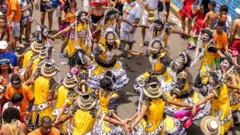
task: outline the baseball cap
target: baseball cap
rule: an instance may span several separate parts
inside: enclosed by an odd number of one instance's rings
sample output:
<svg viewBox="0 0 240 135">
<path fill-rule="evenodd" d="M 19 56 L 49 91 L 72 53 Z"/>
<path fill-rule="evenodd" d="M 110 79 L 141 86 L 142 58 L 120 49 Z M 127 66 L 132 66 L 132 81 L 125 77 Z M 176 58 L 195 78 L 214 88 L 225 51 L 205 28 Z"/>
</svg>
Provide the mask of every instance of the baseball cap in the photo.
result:
<svg viewBox="0 0 240 135">
<path fill-rule="evenodd" d="M 13 88 L 18 89 L 21 87 L 21 79 L 19 75 L 17 74 L 13 74 L 11 77 L 11 83 L 13 87 Z"/>
<path fill-rule="evenodd" d="M 0 41 L 0 49 L 6 49 L 8 47 L 8 43 L 5 41 Z"/>
</svg>

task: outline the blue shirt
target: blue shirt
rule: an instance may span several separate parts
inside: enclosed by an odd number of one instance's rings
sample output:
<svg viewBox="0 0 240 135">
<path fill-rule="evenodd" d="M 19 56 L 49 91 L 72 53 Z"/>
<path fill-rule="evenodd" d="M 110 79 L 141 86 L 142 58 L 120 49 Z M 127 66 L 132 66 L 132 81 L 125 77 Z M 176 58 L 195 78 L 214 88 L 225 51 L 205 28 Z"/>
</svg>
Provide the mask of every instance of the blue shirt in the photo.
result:
<svg viewBox="0 0 240 135">
<path fill-rule="evenodd" d="M 227 23 L 225 22 L 223 27 L 223 31 L 227 33 Z M 214 24 L 214 29 L 218 28 L 217 27 L 217 25 L 219 21 L 219 19 L 217 19 L 215 26 Z"/>
<path fill-rule="evenodd" d="M 15 67 L 16 66 L 18 65 L 18 59 L 15 53 L 11 51 L 10 51 L 6 53 L 4 52 L 5 53 L 0 53 L 0 59 L 9 59 L 10 60 L 10 64 Z"/>
</svg>

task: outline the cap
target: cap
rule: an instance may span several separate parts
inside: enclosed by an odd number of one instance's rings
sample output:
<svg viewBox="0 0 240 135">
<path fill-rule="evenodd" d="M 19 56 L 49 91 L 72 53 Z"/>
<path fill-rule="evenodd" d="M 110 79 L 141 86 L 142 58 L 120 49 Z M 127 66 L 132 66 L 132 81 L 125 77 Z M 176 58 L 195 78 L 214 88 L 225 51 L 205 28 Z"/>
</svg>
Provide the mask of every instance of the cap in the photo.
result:
<svg viewBox="0 0 240 135">
<path fill-rule="evenodd" d="M 19 75 L 17 74 L 13 74 L 11 77 L 11 83 L 13 87 L 13 88 L 18 89 L 21 87 L 21 79 Z"/>
<path fill-rule="evenodd" d="M 8 43 L 5 41 L 0 41 L 0 49 L 6 49 L 8 47 Z"/>
</svg>

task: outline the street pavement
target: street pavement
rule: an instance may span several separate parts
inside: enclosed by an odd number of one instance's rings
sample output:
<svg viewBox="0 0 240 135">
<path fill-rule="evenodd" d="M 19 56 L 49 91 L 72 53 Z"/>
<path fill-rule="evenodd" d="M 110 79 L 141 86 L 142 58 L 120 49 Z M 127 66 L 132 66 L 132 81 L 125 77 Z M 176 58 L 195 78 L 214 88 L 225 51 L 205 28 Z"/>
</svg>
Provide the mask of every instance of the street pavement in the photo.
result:
<svg viewBox="0 0 240 135">
<path fill-rule="evenodd" d="M 129 118 L 135 113 L 137 108 L 136 104 L 138 101 L 139 96 L 134 92 L 134 90 L 133 85 L 136 77 L 143 73 L 148 69 L 150 65 L 148 59 L 144 56 L 139 56 L 137 57 L 133 57 L 130 59 L 128 58 L 120 59 L 124 64 L 124 66 L 127 71 L 130 82 L 119 92 L 120 96 L 120 104 L 118 108 L 118 114 L 119 114 L 121 118 L 126 119 L 124 118 Z M 194 52 L 187 49 L 187 45 L 185 40 L 182 39 L 179 35 L 175 34 L 171 34 L 169 38 L 168 44 L 170 53 L 170 58 L 175 59 L 180 51 L 182 50 L 186 50 L 191 57 L 193 56 Z M 61 79 L 63 79 L 68 71 L 69 67 L 59 64 L 62 62 L 67 62 L 67 59 L 60 58 L 59 54 L 62 42 L 62 40 L 58 39 L 51 41 L 50 40 L 50 44 L 55 47 L 54 48 L 53 56 L 56 64 L 60 67 L 61 71 Z M 147 47 L 139 47 L 139 45 L 142 40 L 141 33 L 141 29 L 138 28 L 135 35 L 135 39 L 136 43 L 134 45 L 133 50 L 137 52 L 144 52 L 146 48 Z M 198 72 L 199 68 L 199 62 L 193 67 L 188 69 L 190 84 L 192 84 Z M 33 14 L 34 21 L 32 25 L 32 33 L 34 33 L 36 29 L 36 26 L 38 26 L 40 22 L 40 14 L 39 10 L 35 10 Z M 197 123 L 192 125 L 187 131 L 189 135 L 202 135 L 202 134 L 199 127 L 198 126 L 198 121 Z M 169 23 L 172 27 L 180 29 L 180 20 L 171 13 L 169 19 Z M 56 11 L 55 10 L 53 17 L 53 33 L 59 32 L 58 31 L 58 23 L 56 15 Z M 229 135 L 240 135 L 239 129 L 240 131 L 239 125 L 238 127 L 233 129 L 233 132 L 230 132 Z M 47 15 L 45 21 L 46 26 L 48 26 L 47 17 Z M 80 5 L 77 6 L 80 7 Z"/>
</svg>

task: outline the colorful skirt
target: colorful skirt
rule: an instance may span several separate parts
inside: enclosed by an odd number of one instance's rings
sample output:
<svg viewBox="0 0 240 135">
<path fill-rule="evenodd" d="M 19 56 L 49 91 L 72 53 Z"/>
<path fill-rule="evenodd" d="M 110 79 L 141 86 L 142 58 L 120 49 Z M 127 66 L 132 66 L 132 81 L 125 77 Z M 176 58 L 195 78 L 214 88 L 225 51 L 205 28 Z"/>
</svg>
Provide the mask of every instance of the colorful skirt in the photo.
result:
<svg viewBox="0 0 240 135">
<path fill-rule="evenodd" d="M 89 71 L 91 75 L 90 76 L 87 83 L 89 87 L 93 88 L 91 89 L 96 89 L 100 87 L 100 83 L 99 83 L 102 78 L 103 78 L 106 71 L 111 71 L 112 73 L 115 77 L 116 81 L 114 85 L 113 89 L 117 91 L 118 90 L 122 88 L 129 82 L 129 78 L 127 77 L 127 73 L 125 69 L 122 68 L 122 63 L 118 61 L 114 64 L 114 66 L 109 68 L 105 68 L 96 63 L 94 64 L 92 69 Z"/>
<path fill-rule="evenodd" d="M 92 134 L 95 135 L 122 135 L 123 129 L 120 127 L 116 126 L 113 124 L 109 123 L 105 121 L 102 121 L 98 119 L 98 121 L 97 119 L 94 125 L 94 129 L 93 127 Z"/>
</svg>

